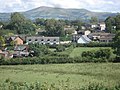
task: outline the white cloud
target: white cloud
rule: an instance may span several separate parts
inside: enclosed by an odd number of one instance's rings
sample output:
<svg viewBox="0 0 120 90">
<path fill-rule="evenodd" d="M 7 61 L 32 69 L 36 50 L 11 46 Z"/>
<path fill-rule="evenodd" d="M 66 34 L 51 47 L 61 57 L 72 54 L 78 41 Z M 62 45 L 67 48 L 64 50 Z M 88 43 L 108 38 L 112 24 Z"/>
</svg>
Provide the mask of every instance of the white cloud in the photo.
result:
<svg viewBox="0 0 120 90">
<path fill-rule="evenodd" d="M 83 8 L 94 11 L 109 11 L 116 12 L 120 11 L 120 1 L 118 0 L 3 0 L 5 1 L 1 0 L 0 1 L 1 2 L 3 3 L 0 3 L 0 12 L 7 12 L 20 11 L 24 11 L 32 9 L 37 7 L 44 6 L 58 7 L 65 8 Z"/>
</svg>

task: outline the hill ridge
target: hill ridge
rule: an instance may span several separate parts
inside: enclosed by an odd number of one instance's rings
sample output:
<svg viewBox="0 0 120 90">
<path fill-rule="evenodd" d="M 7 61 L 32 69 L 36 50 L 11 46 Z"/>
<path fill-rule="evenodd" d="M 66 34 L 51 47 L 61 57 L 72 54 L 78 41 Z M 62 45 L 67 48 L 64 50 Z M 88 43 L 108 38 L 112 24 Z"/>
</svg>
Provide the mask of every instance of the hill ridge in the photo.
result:
<svg viewBox="0 0 120 90">
<path fill-rule="evenodd" d="M 49 18 L 60 19 L 74 20 L 78 19 L 87 20 L 94 16 L 99 17 L 97 18 L 101 19 L 105 20 L 108 16 L 112 16 L 116 15 L 116 13 L 104 12 L 93 12 L 83 8 L 79 9 L 73 9 L 75 8 L 71 9 L 66 8 L 54 7 L 50 7 L 42 6 L 37 8 L 36 8 L 23 12 L 19 12 L 22 13 L 26 17 L 32 20 L 36 20 L 34 19 L 39 18 L 51 19 Z M 3 18 L 3 20 L 8 18 L 9 20 L 10 18 L 10 13 L 0 13 L 0 17 L 1 21 Z"/>
</svg>

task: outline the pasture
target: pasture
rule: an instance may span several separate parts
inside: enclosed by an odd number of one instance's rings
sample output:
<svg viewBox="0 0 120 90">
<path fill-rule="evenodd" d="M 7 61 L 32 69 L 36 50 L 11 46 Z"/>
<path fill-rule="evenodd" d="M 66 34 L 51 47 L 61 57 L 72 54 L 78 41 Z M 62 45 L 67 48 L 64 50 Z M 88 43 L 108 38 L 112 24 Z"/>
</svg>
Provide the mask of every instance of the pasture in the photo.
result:
<svg viewBox="0 0 120 90">
<path fill-rule="evenodd" d="M 58 64 L 40 65 L 22 65 L 0 66 L 0 83 L 2 83 L 7 79 L 8 79 L 15 82 L 24 82 L 31 83 L 38 82 L 43 83 L 45 82 L 49 85 L 54 83 L 54 84 L 59 86 L 63 84 L 65 84 L 63 85 L 69 84 L 70 87 L 76 87 L 76 88 L 84 86 L 89 85 L 89 83 L 99 83 L 104 85 L 108 87 L 111 87 L 119 83 L 120 83 L 120 64 L 118 63 L 82 63 L 80 64 Z"/>
<path fill-rule="evenodd" d="M 74 48 L 72 52 L 70 53 L 70 57 L 72 57 L 81 56 L 82 52 L 87 51 L 99 50 L 101 48 L 102 49 L 106 48 L 110 48 L 112 52 L 112 49 L 109 47 L 76 47 L 78 48 Z M 112 55 L 113 55 L 113 54 L 112 53 Z"/>
</svg>

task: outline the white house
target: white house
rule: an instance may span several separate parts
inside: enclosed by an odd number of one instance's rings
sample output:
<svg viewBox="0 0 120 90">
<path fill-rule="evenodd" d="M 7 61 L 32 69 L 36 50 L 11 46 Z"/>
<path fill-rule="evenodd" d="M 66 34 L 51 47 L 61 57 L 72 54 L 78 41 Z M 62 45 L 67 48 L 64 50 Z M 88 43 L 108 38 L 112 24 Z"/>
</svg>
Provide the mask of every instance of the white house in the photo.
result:
<svg viewBox="0 0 120 90">
<path fill-rule="evenodd" d="M 78 43 L 83 44 L 90 43 L 92 41 L 85 35 L 73 35 L 72 41 Z"/>
<path fill-rule="evenodd" d="M 91 24 L 91 27 L 92 29 L 97 27 L 97 24 Z"/>
<path fill-rule="evenodd" d="M 89 35 L 91 32 L 92 31 L 86 30 L 84 33 L 84 35 Z"/>
<path fill-rule="evenodd" d="M 105 30 L 106 28 L 106 27 L 105 23 L 100 23 L 99 25 L 101 29 L 101 31 Z"/>
</svg>

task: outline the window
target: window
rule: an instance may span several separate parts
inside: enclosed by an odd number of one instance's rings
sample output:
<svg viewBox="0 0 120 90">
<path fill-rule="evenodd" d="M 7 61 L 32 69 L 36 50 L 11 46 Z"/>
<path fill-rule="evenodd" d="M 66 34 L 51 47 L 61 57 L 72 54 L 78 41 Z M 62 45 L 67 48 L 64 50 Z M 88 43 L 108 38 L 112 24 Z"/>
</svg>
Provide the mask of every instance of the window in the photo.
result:
<svg viewBox="0 0 120 90">
<path fill-rule="evenodd" d="M 50 39 L 46 40 L 49 41 L 50 41 Z"/>
<path fill-rule="evenodd" d="M 56 39 L 53 40 L 56 41 Z"/>
<path fill-rule="evenodd" d="M 112 40 L 109 40 L 109 42 L 112 42 Z"/>
<path fill-rule="evenodd" d="M 42 38 L 41 41 L 44 41 Z"/>
<path fill-rule="evenodd" d="M 106 40 L 103 40 L 103 42 L 106 42 Z"/>
<path fill-rule="evenodd" d="M 31 39 L 28 40 L 31 41 Z"/>
<path fill-rule="evenodd" d="M 38 41 L 36 38 L 35 41 Z"/>
</svg>

